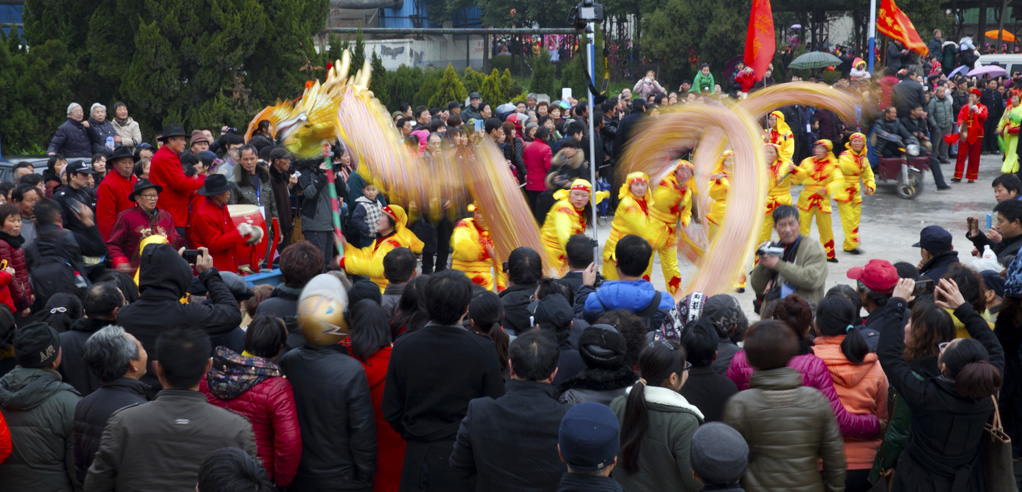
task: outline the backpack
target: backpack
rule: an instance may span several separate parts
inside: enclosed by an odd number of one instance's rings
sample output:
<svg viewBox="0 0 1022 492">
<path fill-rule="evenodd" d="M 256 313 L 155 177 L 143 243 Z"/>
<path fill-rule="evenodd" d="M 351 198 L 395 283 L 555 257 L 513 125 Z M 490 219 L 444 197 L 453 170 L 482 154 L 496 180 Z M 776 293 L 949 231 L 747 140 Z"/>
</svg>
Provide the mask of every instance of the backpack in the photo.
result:
<svg viewBox="0 0 1022 492">
<path fill-rule="evenodd" d="M 63 257 L 52 256 L 42 256 L 36 266 L 30 270 L 30 281 L 33 293 L 36 297 L 36 303 L 43 305 L 54 295 L 58 293 L 65 293 L 74 295 L 81 298 L 88 286 L 86 279 L 69 264 Z"/>
</svg>

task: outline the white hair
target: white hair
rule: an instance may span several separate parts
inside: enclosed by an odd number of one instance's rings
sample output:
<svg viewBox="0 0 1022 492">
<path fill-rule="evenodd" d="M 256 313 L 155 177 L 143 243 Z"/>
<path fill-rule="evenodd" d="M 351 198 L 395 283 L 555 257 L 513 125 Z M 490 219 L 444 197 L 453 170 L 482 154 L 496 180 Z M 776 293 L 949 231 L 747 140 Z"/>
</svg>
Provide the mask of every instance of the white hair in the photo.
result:
<svg viewBox="0 0 1022 492">
<path fill-rule="evenodd" d="M 106 106 L 100 103 L 96 102 L 90 108 L 90 116 L 94 113 L 95 109 L 100 108 L 102 108 L 105 113 L 107 109 Z"/>
<path fill-rule="evenodd" d="M 81 105 L 75 102 L 72 102 L 67 108 L 67 113 L 66 111 L 67 116 L 70 116 L 72 112 L 75 107 L 81 108 Z"/>
</svg>

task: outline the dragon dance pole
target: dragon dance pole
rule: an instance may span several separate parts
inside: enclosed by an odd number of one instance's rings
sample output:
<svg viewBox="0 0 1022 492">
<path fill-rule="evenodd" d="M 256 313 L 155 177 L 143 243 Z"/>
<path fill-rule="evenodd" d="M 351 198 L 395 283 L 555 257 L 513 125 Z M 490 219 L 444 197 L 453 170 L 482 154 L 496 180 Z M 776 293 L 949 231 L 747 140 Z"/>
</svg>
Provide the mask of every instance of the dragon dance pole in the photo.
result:
<svg viewBox="0 0 1022 492">
<path fill-rule="evenodd" d="M 336 174 L 333 172 L 330 148 L 330 144 L 324 143 L 324 160 L 327 165 L 326 171 L 326 175 L 328 183 L 330 202 L 332 210 L 332 218 L 335 235 L 335 245 L 340 256 L 344 257 L 343 246 L 341 239 L 342 235 L 340 221 L 340 216 L 339 203 L 335 184 Z"/>
</svg>

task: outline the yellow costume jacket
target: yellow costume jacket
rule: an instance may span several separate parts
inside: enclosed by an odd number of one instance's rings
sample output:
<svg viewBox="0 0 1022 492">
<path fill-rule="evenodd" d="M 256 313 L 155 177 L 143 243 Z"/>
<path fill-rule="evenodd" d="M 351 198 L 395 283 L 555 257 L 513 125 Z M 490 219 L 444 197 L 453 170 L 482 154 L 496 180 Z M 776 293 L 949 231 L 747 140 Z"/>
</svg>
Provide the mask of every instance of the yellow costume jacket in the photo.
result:
<svg viewBox="0 0 1022 492">
<path fill-rule="evenodd" d="M 494 289 L 494 279 L 490 269 L 497 273 L 497 291 L 503 290 L 505 284 L 500 265 L 488 255 L 486 247 L 493 248 L 493 242 L 489 230 L 478 227 L 473 218 L 467 218 L 459 221 L 453 230 L 450 242 L 452 250 L 452 269 L 464 272 L 469 279 L 474 283 L 490 290 Z"/>
<path fill-rule="evenodd" d="M 795 140 L 794 135 L 785 121 L 783 113 L 779 111 L 775 111 L 770 114 L 776 117 L 778 124 L 778 129 L 768 128 L 765 132 L 764 140 L 768 143 L 776 144 L 779 148 L 779 156 L 791 162 L 794 156 Z"/>
<path fill-rule="evenodd" d="M 675 239 L 677 222 L 681 222 L 682 227 L 686 227 L 690 223 L 692 212 L 692 194 L 688 188 L 682 188 L 673 173 L 663 179 L 653 191 L 653 202 L 648 208 L 648 213 L 652 227 L 665 236 L 661 238 L 657 237 L 657 242 L 663 242 L 665 246 L 671 245 Z"/>
<path fill-rule="evenodd" d="M 865 146 L 860 154 L 849 149 L 841 153 L 839 157 L 839 168 L 845 184 L 834 196 L 834 200 L 838 202 L 851 202 L 855 204 L 861 204 L 862 200 L 861 196 L 860 179 L 870 193 L 874 192 L 876 185 L 874 175 L 867 157 L 867 150 Z"/>
<path fill-rule="evenodd" d="M 648 216 L 648 209 L 653 201 L 649 188 L 644 197 L 637 197 L 630 192 L 630 185 L 632 178 L 632 174 L 642 174 L 642 180 L 649 182 L 643 173 L 631 173 L 620 189 L 618 206 L 615 212 L 610 233 L 605 245 L 602 256 L 605 261 L 613 259 L 617 241 L 627 235 L 636 235 L 644 238 L 649 242 L 653 250 L 657 250 L 663 247 L 666 241 L 666 237 L 652 237 L 661 235 L 655 233 Z"/>
<path fill-rule="evenodd" d="M 541 230 L 541 239 L 552 260 L 558 263 L 558 266 L 563 266 L 566 261 L 565 245 L 571 236 L 585 233 L 586 225 L 584 214 L 584 210 L 575 209 L 568 198 L 568 193 L 562 193 L 563 198 L 557 201 L 548 212 Z M 568 190 L 559 190 L 558 193 Z"/>
<path fill-rule="evenodd" d="M 817 206 L 823 213 L 831 213 L 831 197 L 838 193 L 844 185 L 844 180 L 837 162 L 832 153 L 828 153 L 824 160 L 818 162 L 815 157 L 810 157 L 803 160 L 800 167 L 804 174 L 801 178 L 803 186 L 797 205 L 800 210 L 808 211 Z"/>
<path fill-rule="evenodd" d="M 765 214 L 770 215 L 779 205 L 792 205 L 791 191 L 790 188 L 792 184 L 799 182 L 801 178 L 804 174 L 801 168 L 797 166 L 789 160 L 780 157 L 771 164 Z"/>
<path fill-rule="evenodd" d="M 350 274 L 368 277 L 380 287 L 381 293 L 389 283 L 384 276 L 383 260 L 387 253 L 398 247 L 405 247 L 417 254 L 421 253 L 424 245 L 410 230 L 406 228 L 407 216 L 404 210 L 400 206 L 392 205 L 384 208 L 384 213 L 395 219 L 395 232 L 388 236 L 377 238 L 372 245 L 362 248 L 358 248 L 348 243 L 344 245 L 344 256 L 341 260 L 340 267 Z"/>
</svg>

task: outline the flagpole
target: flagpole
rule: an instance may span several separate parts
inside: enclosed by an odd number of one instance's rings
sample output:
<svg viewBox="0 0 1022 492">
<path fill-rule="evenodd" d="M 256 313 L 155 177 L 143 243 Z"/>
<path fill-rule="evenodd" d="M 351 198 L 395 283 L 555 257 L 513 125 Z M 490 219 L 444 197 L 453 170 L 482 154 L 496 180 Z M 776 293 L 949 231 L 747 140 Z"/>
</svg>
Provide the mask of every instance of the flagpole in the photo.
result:
<svg viewBox="0 0 1022 492">
<path fill-rule="evenodd" d="M 877 11 L 876 0 L 870 0 L 870 14 L 869 27 L 868 50 L 868 69 L 871 75 L 874 73 L 875 48 L 876 32 L 876 13 Z"/>
</svg>

